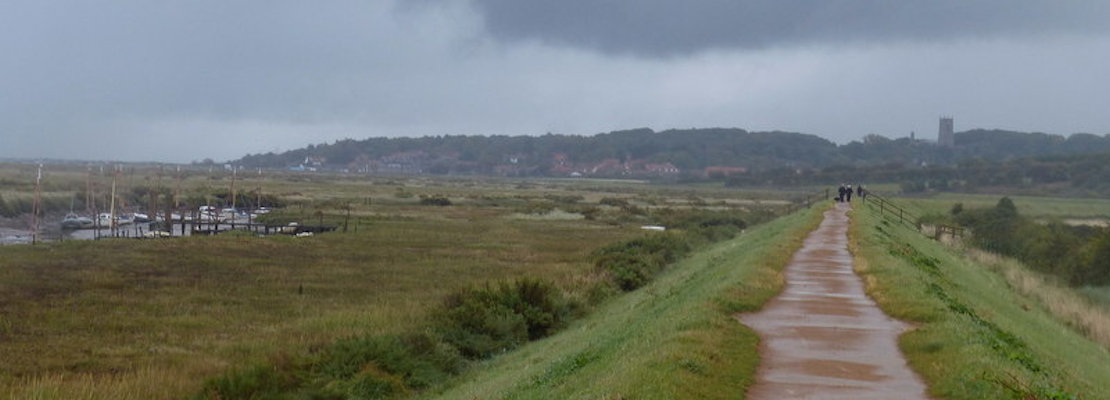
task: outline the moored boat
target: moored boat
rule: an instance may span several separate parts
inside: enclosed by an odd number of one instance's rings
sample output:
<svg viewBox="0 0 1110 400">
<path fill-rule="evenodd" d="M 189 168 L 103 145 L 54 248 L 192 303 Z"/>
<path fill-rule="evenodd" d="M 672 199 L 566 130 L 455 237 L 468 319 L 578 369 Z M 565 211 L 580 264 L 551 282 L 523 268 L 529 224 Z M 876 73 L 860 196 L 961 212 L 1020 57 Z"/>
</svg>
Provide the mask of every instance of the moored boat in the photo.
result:
<svg viewBox="0 0 1110 400">
<path fill-rule="evenodd" d="M 61 224 L 62 228 L 71 230 L 91 228 L 94 224 L 93 219 L 87 217 L 79 216 L 77 213 L 69 213 L 62 219 Z"/>
</svg>

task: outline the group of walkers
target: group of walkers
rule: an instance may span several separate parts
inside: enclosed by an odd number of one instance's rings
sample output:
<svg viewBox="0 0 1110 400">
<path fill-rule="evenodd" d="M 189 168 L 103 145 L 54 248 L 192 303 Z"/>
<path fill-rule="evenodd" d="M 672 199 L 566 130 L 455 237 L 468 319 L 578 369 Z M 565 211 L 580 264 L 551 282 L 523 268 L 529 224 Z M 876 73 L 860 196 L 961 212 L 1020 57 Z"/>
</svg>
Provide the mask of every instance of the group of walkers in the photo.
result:
<svg viewBox="0 0 1110 400">
<path fill-rule="evenodd" d="M 853 189 L 852 185 L 847 185 L 841 184 L 838 190 L 838 196 L 834 199 L 838 202 L 851 202 L 852 197 L 854 192 L 860 199 L 866 198 L 866 191 L 862 185 L 857 185 L 855 189 Z"/>
</svg>

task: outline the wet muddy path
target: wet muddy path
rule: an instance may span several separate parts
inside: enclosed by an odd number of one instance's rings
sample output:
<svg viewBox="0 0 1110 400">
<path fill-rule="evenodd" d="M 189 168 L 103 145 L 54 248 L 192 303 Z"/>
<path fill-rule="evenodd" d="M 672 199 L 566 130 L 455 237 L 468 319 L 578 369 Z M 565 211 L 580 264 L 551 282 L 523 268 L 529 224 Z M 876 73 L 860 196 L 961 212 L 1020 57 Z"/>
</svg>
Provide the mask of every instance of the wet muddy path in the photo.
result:
<svg viewBox="0 0 1110 400">
<path fill-rule="evenodd" d="M 768 303 L 761 312 L 739 316 L 742 322 L 755 330 L 761 338 L 761 360 L 756 382 L 747 393 L 747 399 L 927 399 L 924 383 L 908 368 L 904 357 L 897 347 L 897 337 L 907 329 L 906 325 L 885 315 L 865 293 L 863 282 L 853 271 L 853 259 L 848 250 L 848 204 L 838 204 L 835 208 L 825 212 L 823 224 L 806 238 L 803 248 L 794 255 L 785 271 L 786 284 L 783 292 Z"/>
</svg>

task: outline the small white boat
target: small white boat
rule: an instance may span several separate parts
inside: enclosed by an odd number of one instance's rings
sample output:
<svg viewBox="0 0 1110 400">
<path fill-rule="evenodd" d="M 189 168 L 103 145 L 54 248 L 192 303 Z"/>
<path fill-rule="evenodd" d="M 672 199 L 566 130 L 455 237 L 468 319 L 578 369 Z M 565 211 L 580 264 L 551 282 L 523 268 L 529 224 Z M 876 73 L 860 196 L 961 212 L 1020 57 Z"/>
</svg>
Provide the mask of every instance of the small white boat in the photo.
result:
<svg viewBox="0 0 1110 400">
<path fill-rule="evenodd" d="M 152 220 L 148 214 L 140 213 L 136 212 L 131 215 L 133 222 L 138 223 L 147 223 L 152 222 Z"/>
<path fill-rule="evenodd" d="M 113 226 L 112 221 L 111 215 L 108 213 L 100 213 L 98 216 L 98 222 L 99 226 L 105 228 Z M 132 224 L 134 221 L 131 216 L 122 215 L 118 215 L 115 219 L 115 226 L 118 226 Z"/>
<path fill-rule="evenodd" d="M 83 217 L 71 212 L 66 215 L 61 222 L 62 228 L 72 230 L 81 229 L 85 229 L 93 227 L 94 223 L 93 219 L 87 217 Z"/>
<path fill-rule="evenodd" d="M 183 218 L 181 214 L 173 212 L 170 217 L 171 222 L 179 222 L 183 220 Z M 156 221 L 162 222 L 166 220 L 165 219 L 164 213 L 159 212 L 161 213 L 157 213 L 155 217 Z"/>
<path fill-rule="evenodd" d="M 135 221 L 132 215 L 118 215 L 116 218 L 117 225 L 129 225 L 134 223 Z"/>
<path fill-rule="evenodd" d="M 220 220 L 226 222 L 232 222 L 240 218 L 246 218 L 246 215 L 240 211 L 234 208 L 225 208 L 220 211 L 219 216 Z"/>
<path fill-rule="evenodd" d="M 197 221 L 202 222 L 216 222 L 220 221 L 219 216 L 214 213 L 208 212 L 199 212 L 196 218 Z"/>
</svg>

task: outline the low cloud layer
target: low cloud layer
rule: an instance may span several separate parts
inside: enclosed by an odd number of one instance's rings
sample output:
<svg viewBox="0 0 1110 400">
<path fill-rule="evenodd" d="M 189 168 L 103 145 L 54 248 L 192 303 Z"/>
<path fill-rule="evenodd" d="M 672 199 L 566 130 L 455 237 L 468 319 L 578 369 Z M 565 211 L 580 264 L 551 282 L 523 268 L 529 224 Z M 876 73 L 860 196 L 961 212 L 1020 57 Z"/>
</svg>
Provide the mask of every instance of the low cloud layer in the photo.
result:
<svg viewBox="0 0 1110 400">
<path fill-rule="evenodd" d="M 693 1 L 654 0 L 568 0 L 560 1 L 470 0 L 484 18 L 487 28 L 494 36 L 507 41 L 531 40 L 610 52 L 654 56 L 674 56 L 710 49 L 760 49 L 778 46 L 887 43 L 893 41 L 926 41 L 992 37 L 1031 36 L 1054 33 L 1104 33 L 1110 30 L 1105 18 L 1110 14 L 1110 2 L 1091 0 L 923 0 L 903 1 L 881 0 L 715 0 Z"/>
<path fill-rule="evenodd" d="M 295 0 L 102 0 L 6 0 L 0 5 L 0 157 L 187 161 L 204 159 L 229 160 L 251 153 L 294 149 L 308 144 L 368 136 L 589 134 L 625 128 L 737 127 L 758 130 L 791 130 L 820 135 L 842 144 L 871 133 L 889 136 L 933 135 L 939 114 L 954 114 L 958 129 L 998 127 L 1054 133 L 1110 133 L 1105 94 L 1110 92 L 1110 34 L 1093 21 L 1110 20 L 1110 2 L 1015 0 L 1007 3 L 974 1 L 941 0 L 911 7 L 896 1 L 795 0 L 727 2 L 597 1 L 540 2 L 415 0 L 338 0 L 311 3 Z"/>
</svg>

